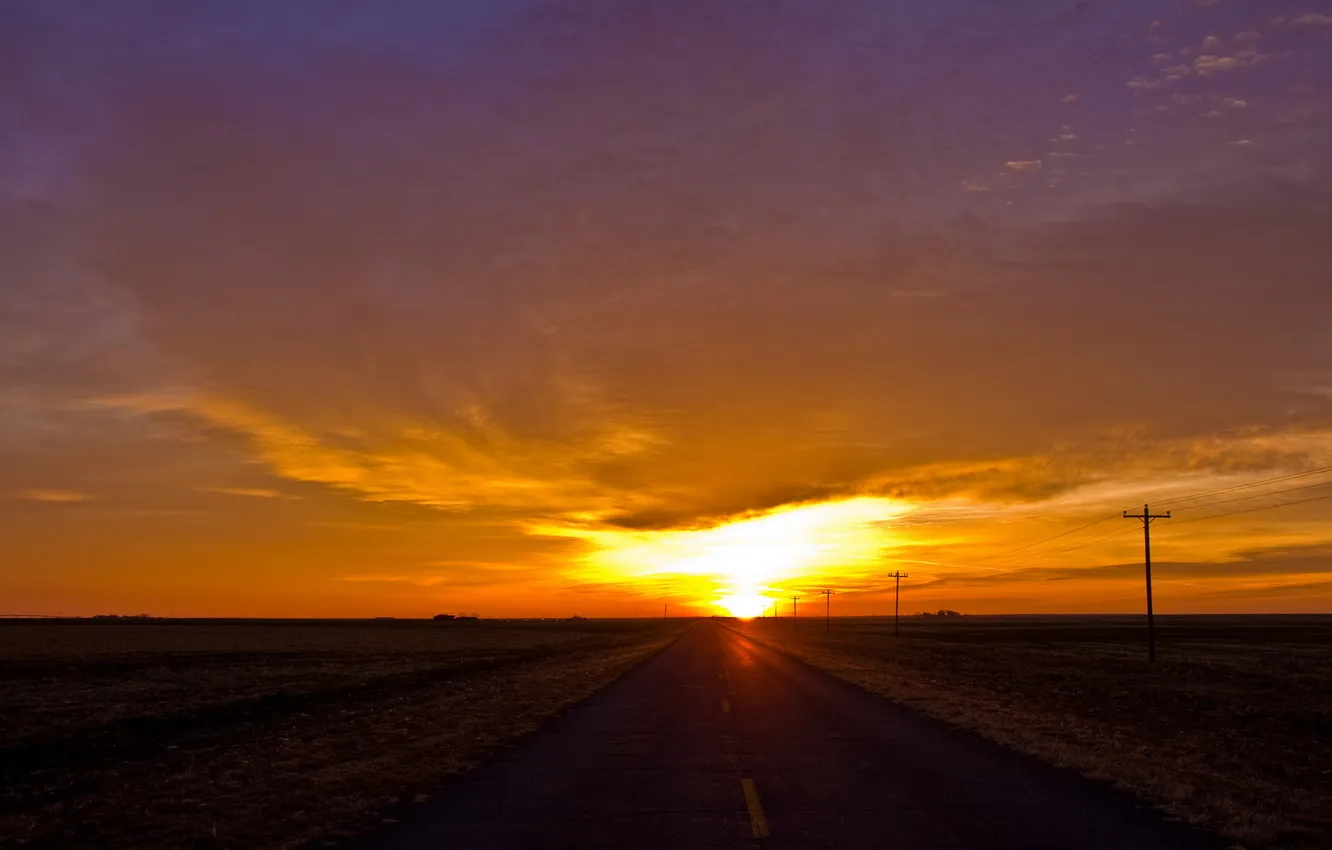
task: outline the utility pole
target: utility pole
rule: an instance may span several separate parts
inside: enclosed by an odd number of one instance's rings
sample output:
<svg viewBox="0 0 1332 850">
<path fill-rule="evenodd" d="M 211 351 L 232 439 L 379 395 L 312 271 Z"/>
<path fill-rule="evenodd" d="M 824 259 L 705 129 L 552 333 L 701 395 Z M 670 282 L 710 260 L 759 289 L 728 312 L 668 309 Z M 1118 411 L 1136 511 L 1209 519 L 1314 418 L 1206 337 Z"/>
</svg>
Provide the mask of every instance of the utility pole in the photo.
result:
<svg viewBox="0 0 1332 850">
<path fill-rule="evenodd" d="M 901 579 L 910 577 L 902 572 L 896 571 L 887 577 L 895 579 L 895 595 L 894 618 L 894 638 L 899 637 L 900 594 L 900 583 Z"/>
<path fill-rule="evenodd" d="M 826 589 L 820 592 L 825 596 L 826 603 L 825 624 L 825 631 L 830 633 L 830 597 L 835 591 L 828 589 Z"/>
<path fill-rule="evenodd" d="M 798 596 L 792 596 L 791 598 L 793 606 L 793 614 L 792 612 L 793 622 L 797 615 L 797 604 Z"/>
<path fill-rule="evenodd" d="M 663 603 L 663 619 L 668 619 L 668 603 Z"/>
<path fill-rule="evenodd" d="M 1154 621 L 1151 576 L 1150 526 L 1152 521 L 1158 519 L 1168 519 L 1172 516 L 1169 510 L 1164 515 L 1152 515 L 1147 504 L 1145 504 L 1142 513 L 1130 515 L 1126 510 L 1123 514 L 1124 518 L 1131 518 L 1138 519 L 1143 523 L 1144 539 L 1145 573 L 1149 653 L 1149 662 L 1154 662 L 1156 657 L 1154 634 Z"/>
</svg>

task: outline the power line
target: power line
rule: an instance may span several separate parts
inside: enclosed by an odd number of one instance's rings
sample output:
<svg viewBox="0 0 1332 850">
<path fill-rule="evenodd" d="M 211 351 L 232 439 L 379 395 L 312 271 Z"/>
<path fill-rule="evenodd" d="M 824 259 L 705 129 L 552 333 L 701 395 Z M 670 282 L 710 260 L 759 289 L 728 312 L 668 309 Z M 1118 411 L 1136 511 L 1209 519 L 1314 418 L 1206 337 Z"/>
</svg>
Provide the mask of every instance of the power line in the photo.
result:
<svg viewBox="0 0 1332 850">
<path fill-rule="evenodd" d="M 1332 464 L 1252 482 L 1224 487 L 1159 501 L 1157 507 L 1301 479 L 1332 472 Z M 972 563 L 958 566 L 966 569 L 998 558 L 1000 563 L 1011 563 L 1011 556 L 1085 531 L 1111 519 L 1129 516 L 1126 510 L 1110 514 L 1057 534 L 992 555 L 988 555 Z M 1199 510 L 1209 507 L 1319 488 L 1332 485 L 1331 480 L 1176 508 L 1175 512 Z M 1214 519 L 1332 499 L 1332 493 L 1309 498 L 1253 507 L 1200 517 L 1172 521 L 1172 525 Z M 1126 528 L 1106 534 L 1096 534 L 1073 545 L 1032 554 L 1034 558 L 1041 559 L 1070 552 L 1115 539 L 1136 530 L 1135 528 Z M 1144 508 L 1142 519 L 1145 527 L 1153 517 Z M 872 589 L 878 582 L 873 582 L 859 589 Z M 887 578 L 897 578 L 898 587 L 901 581 L 895 574 Z"/>
<path fill-rule="evenodd" d="M 1332 472 L 1332 465 L 1234 486 L 1212 490 L 1158 502 L 1158 505 L 1168 504 L 1261 486 Z M 1332 485 L 1332 480 L 1313 484 L 1222 500 L 1176 508 L 1175 511 L 1190 511 L 1221 504 L 1225 504 Z M 1105 534 L 1095 535 L 1073 546 L 1043 552 L 1035 557 L 1042 558 L 1073 551 L 1121 536 L 1132 529 Z M 1044 540 L 1023 546 L 1004 554 L 1021 551 L 1092 527 L 1119 514 L 1113 514 L 1103 518 Z M 1172 525 L 1195 521 L 1211 517 L 1201 517 L 1173 522 Z M 1261 508 L 1243 510 L 1213 516 L 1227 516 Z M 1299 504 L 1304 500 L 1288 503 Z"/>
<path fill-rule="evenodd" d="M 1077 550 L 1101 542 L 1107 541 L 1122 536 L 1135 530 L 1131 528 L 1119 529 L 1112 532 L 1095 535 L 1080 543 L 1060 549 L 1040 553 L 1034 558 L 1041 559 Z"/>
<path fill-rule="evenodd" d="M 1172 521 L 1172 526 L 1270 509 L 1324 500 L 1332 498 L 1332 493 L 1327 495 L 1269 505 L 1248 508 L 1200 517 Z M 1135 528 L 1127 528 L 1107 534 L 1099 534 L 1075 545 L 1042 553 L 1038 557 L 1042 558 L 1074 551 L 1095 544 L 1108 541 L 1132 532 Z M 1290 488 L 1290 491 L 1279 491 L 1260 495 L 1273 495 L 1305 488 Z M 1195 509 L 1181 507 L 1180 511 Z"/>
<path fill-rule="evenodd" d="M 1250 495 L 1215 501 L 1174 509 L 1178 512 L 1196 510 L 1217 505 L 1226 504 L 1305 490 L 1332 485 L 1332 481 L 1323 482 Z"/>
<path fill-rule="evenodd" d="M 999 555 L 1008 555 L 1056 540 L 1087 529 L 1113 518 L 1121 518 L 1120 511 L 1099 518 L 1091 522 L 1050 537 L 1021 546 Z M 1032 557 L 1040 559 L 1078 549 L 1102 540 L 1110 539 L 1125 534 L 1126 530 L 1117 530 L 1109 534 L 1094 535 L 1084 542 L 1070 547 L 1036 553 Z M 977 568 L 987 569 L 991 567 L 978 567 L 982 562 L 996 556 L 987 556 L 969 564 L 960 564 L 955 566 L 966 568 Z M 1005 561 L 1000 563 L 1011 565 L 1012 561 Z"/>
<path fill-rule="evenodd" d="M 1191 500 L 1254 487 L 1307 477 L 1332 471 L 1332 464 L 1300 472 L 1288 474 L 1245 484 L 1236 485 L 1169 499 L 1158 500 L 1158 505 L 1174 504 L 1178 502 Z"/>
<path fill-rule="evenodd" d="M 1101 542 L 1122 536 L 1134 530 L 1132 528 L 1116 530 L 1111 533 L 1097 535 L 1081 543 L 1072 546 L 1046 553 L 1043 557 L 1074 551 L 1096 543 Z"/>
<path fill-rule="evenodd" d="M 1026 544 L 1007 551 L 979 559 L 976 563 L 989 560 L 993 558 L 1001 558 L 1037 546 L 1053 541 L 1074 533 L 1085 530 L 1108 520 L 1118 517 L 1120 513 L 1116 512 L 1097 519 L 1091 522 L 1045 539 Z"/>
<path fill-rule="evenodd" d="M 1252 482 L 1224 487 L 1159 501 L 1158 506 L 1171 505 L 1196 499 L 1294 480 L 1332 472 L 1332 464 Z M 1121 512 L 1115 512 L 1064 532 L 993 555 L 988 555 L 974 562 L 979 564 L 999 559 L 999 563 L 1009 563 L 1010 556 L 1081 532 L 1107 521 L 1121 516 Z M 1331 481 L 1246 496 L 1175 508 L 1176 511 L 1195 510 L 1207 507 L 1329 485 Z M 1041 558 L 1072 551 L 1120 536 L 1124 532 L 1116 532 L 1108 535 L 1095 535 L 1074 546 L 1043 552 L 1036 556 Z"/>
<path fill-rule="evenodd" d="M 1206 517 L 1194 517 L 1190 520 L 1181 520 L 1170 525 L 1183 525 L 1187 522 L 1200 522 L 1204 520 L 1218 520 L 1222 517 L 1232 517 L 1242 513 L 1254 513 L 1258 510 L 1271 510 L 1275 508 L 1287 508 L 1292 505 L 1304 505 L 1310 502 L 1320 502 L 1328 498 L 1332 498 L 1332 493 L 1328 493 L 1327 496 L 1316 496 L 1312 498 L 1304 498 L 1291 502 L 1282 502 L 1276 505 L 1260 505 L 1255 508 L 1245 508 L 1238 510 L 1228 510 L 1224 513 L 1214 513 Z"/>
<path fill-rule="evenodd" d="M 1098 534 L 1071 546 L 1039 553 L 1033 557 L 1041 559 L 1074 551 L 1123 536 L 1135 530 L 1128 528 L 1104 534 Z M 1180 524 L 1286 506 L 1332 498 L 1332 494 L 1329 495 L 1266 506 L 1250 508 L 1171 522 L 1172 526 Z M 1319 486 L 1328 486 L 1331 482 L 1325 482 L 1321 484 L 1282 490 L 1229 500 L 1222 500 L 1208 504 L 1176 509 L 1179 511 L 1193 510 L 1214 505 L 1246 500 L 1306 489 Z M 1076 530 L 1083 530 L 1099 523 L 1093 523 Z M 1064 535 L 1057 535 L 1055 539 Z"/>
</svg>

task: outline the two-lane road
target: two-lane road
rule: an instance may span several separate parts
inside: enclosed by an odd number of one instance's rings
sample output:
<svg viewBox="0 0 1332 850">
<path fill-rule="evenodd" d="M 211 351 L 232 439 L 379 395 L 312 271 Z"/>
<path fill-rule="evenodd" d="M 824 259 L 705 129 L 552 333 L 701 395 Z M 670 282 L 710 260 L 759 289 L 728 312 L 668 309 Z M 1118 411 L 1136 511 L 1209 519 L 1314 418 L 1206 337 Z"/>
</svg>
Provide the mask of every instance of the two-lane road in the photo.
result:
<svg viewBox="0 0 1332 850">
<path fill-rule="evenodd" d="M 1101 848 L 1108 850 L 1214 850 L 1222 844 L 1100 785 L 1030 760 L 964 731 L 921 717 L 748 640 L 722 624 L 704 621 L 667 649 L 589 700 L 551 722 L 539 734 L 454 783 L 405 822 L 374 832 L 354 844 L 360 850 L 417 850 L 451 848 L 825 847 L 1018 850 Z"/>
</svg>

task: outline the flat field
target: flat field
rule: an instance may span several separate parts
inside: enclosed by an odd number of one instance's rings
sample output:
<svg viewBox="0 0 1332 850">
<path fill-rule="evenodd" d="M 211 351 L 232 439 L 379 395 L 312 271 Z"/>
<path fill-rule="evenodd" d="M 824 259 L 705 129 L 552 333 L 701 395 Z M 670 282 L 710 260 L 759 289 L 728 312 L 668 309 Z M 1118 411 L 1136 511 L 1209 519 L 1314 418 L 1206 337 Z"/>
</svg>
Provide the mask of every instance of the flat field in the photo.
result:
<svg viewBox="0 0 1332 850">
<path fill-rule="evenodd" d="M 902 619 L 901 638 L 894 639 L 892 619 L 833 619 L 828 633 L 823 619 L 760 619 L 736 626 L 745 633 L 866 688 L 1040 758 L 1116 784 L 1249 847 L 1332 848 L 1332 616 L 1157 617 L 1158 662 L 1147 664 L 1145 622 L 1141 617 L 975 617 Z"/>
<path fill-rule="evenodd" d="M 678 635 L 686 621 L 625 620 L 617 621 L 494 621 L 435 623 L 416 621 L 151 621 L 143 623 L 0 621 L 0 846 L 49 848 L 292 848 L 343 836 L 434 790 L 447 777 L 537 726 L 544 717 L 585 696 Z"/>
</svg>

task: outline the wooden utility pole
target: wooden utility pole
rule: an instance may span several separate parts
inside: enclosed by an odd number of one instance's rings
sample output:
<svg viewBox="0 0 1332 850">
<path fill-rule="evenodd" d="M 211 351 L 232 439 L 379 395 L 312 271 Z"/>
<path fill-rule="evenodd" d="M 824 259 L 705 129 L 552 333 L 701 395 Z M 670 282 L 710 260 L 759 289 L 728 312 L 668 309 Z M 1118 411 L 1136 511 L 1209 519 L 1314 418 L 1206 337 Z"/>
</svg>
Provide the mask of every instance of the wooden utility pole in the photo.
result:
<svg viewBox="0 0 1332 850">
<path fill-rule="evenodd" d="M 908 575 L 899 571 L 896 571 L 887 577 L 894 578 L 895 582 L 894 630 L 894 638 L 899 637 L 900 596 L 900 583 L 901 579 L 910 577 Z"/>
<path fill-rule="evenodd" d="M 1172 516 L 1169 511 L 1162 515 L 1152 515 L 1147 504 L 1145 504 L 1142 513 L 1129 515 L 1126 510 L 1123 514 L 1124 518 L 1131 518 L 1138 519 L 1143 523 L 1144 539 L 1145 575 L 1149 654 L 1149 662 L 1154 662 L 1156 657 L 1154 634 L 1154 620 L 1151 575 L 1150 526 L 1153 520 L 1160 519 L 1168 519 Z"/>
<path fill-rule="evenodd" d="M 792 612 L 793 621 L 797 616 L 797 604 L 798 596 L 792 596 L 791 598 L 793 606 L 793 614 Z"/>
<path fill-rule="evenodd" d="M 828 589 L 826 589 L 820 592 L 825 596 L 826 601 L 825 624 L 825 631 L 830 633 L 830 597 L 835 591 Z"/>
<path fill-rule="evenodd" d="M 663 619 L 668 619 L 668 603 L 663 603 Z"/>
</svg>

